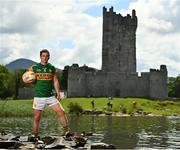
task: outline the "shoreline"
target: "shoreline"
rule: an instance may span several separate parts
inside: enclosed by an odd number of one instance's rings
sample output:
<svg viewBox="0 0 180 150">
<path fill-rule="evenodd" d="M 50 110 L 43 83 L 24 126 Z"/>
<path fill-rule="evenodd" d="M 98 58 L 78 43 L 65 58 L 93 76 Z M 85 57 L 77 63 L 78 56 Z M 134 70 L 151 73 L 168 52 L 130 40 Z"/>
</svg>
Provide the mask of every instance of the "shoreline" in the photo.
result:
<svg viewBox="0 0 180 150">
<path fill-rule="evenodd" d="M 92 116 L 98 116 L 102 117 L 106 116 L 119 117 L 178 117 L 179 119 L 180 115 L 174 114 L 169 114 L 171 115 L 167 114 L 169 115 L 163 114 L 152 114 L 152 113 L 144 115 L 145 114 L 135 114 L 137 113 L 133 114 L 127 114 L 112 112 L 113 113 L 105 112 L 107 113 L 95 114 L 91 114 L 77 113 L 79 114 L 75 113 L 67 113 L 67 115 L 75 115 L 79 116 L 83 115 Z M 9 117 L 5 116 L 0 116 L 0 118 L 7 118 L 5 119 L 17 117 L 18 118 L 29 118 L 27 117 L 33 118 L 33 116 L 20 116 L 16 115 L 18 116 L 7 116 Z M 48 115 L 46 116 L 42 116 L 45 118 L 51 117 L 54 115 Z"/>
<path fill-rule="evenodd" d="M 136 113 L 128 114 L 120 112 L 111 112 L 97 111 L 91 110 L 93 111 L 89 110 L 84 110 L 83 112 L 79 113 L 67 113 L 70 114 L 82 115 L 86 115 L 101 116 L 109 116 L 124 117 L 180 117 L 180 115 L 174 114 L 169 115 L 159 114 L 148 113 L 144 112 L 140 113 L 134 112 Z"/>
</svg>

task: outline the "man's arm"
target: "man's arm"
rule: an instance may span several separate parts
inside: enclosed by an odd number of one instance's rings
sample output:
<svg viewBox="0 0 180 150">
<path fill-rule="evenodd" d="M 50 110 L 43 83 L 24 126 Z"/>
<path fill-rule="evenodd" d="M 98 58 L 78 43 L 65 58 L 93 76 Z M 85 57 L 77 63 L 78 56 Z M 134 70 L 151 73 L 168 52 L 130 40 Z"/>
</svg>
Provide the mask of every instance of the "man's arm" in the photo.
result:
<svg viewBox="0 0 180 150">
<path fill-rule="evenodd" d="M 59 101 L 61 97 L 60 96 L 60 87 L 58 79 L 56 74 L 55 73 L 53 80 L 54 89 L 55 89 L 56 93 L 56 97 Z"/>
</svg>

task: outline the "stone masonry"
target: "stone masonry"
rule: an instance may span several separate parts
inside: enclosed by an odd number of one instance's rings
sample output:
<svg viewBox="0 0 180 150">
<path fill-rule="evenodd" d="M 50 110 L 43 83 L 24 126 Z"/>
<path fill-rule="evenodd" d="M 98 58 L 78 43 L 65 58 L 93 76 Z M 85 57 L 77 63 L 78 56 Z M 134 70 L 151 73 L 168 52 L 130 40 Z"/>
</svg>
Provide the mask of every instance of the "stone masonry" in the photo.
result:
<svg viewBox="0 0 180 150">
<path fill-rule="evenodd" d="M 116 14 L 113 10 L 113 7 L 111 7 L 108 12 L 107 8 L 103 7 L 103 30 L 102 53 L 102 70 L 91 69 L 87 69 L 87 66 L 79 67 L 78 64 L 74 64 L 70 67 L 68 67 L 68 97 L 90 97 L 88 96 L 97 97 L 141 97 L 163 99 L 167 98 L 167 70 L 165 65 L 161 65 L 159 69 L 150 69 L 150 72 L 142 72 L 140 77 L 136 71 L 136 40 L 137 18 L 135 10 L 132 10 L 132 15 L 128 15 L 124 17 L 120 14 Z"/>
</svg>

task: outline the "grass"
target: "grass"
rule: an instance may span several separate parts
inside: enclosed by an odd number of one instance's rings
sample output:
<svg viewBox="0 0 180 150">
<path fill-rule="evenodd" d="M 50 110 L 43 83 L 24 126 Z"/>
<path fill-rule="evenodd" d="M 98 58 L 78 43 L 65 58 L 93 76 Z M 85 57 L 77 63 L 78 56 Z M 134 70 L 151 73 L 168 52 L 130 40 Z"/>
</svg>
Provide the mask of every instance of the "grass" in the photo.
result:
<svg viewBox="0 0 180 150">
<path fill-rule="evenodd" d="M 65 109 L 66 112 L 68 113 L 71 108 L 69 107 L 71 103 L 77 104 L 82 107 L 83 110 L 91 110 L 93 109 L 91 103 L 92 100 L 94 99 L 95 105 L 95 110 L 105 111 L 110 112 L 120 112 L 128 114 L 131 114 L 137 112 L 137 111 L 146 113 L 150 113 L 156 115 L 180 115 L 180 101 L 166 100 L 152 100 L 140 98 L 115 98 L 112 100 L 108 100 L 107 98 L 69 98 L 61 100 L 61 103 Z M 13 116 L 20 117 L 24 117 L 33 116 L 32 107 L 32 100 L 10 100 L 4 101 L 6 100 L 1 100 L 0 103 L 0 117 L 15 117 Z M 50 109 L 45 109 L 43 115 L 46 116 L 50 115 L 54 115 L 54 112 Z M 107 104 L 110 101 L 113 106 L 112 108 L 108 107 Z"/>
</svg>

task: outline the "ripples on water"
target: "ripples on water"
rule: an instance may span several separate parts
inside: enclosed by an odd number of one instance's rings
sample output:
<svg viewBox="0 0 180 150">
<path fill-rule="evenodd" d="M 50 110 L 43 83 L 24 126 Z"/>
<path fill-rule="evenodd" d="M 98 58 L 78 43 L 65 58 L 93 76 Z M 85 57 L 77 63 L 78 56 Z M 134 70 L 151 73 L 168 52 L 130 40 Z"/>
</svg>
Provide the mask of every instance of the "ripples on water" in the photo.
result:
<svg viewBox="0 0 180 150">
<path fill-rule="evenodd" d="M 95 133 L 92 137 L 89 137 L 89 142 L 104 142 L 110 144 L 114 144 L 117 148 L 126 149 L 180 149 L 180 117 L 123 117 L 101 116 L 69 116 L 69 122 L 71 130 L 76 131 L 78 135 L 83 131 L 89 131 Z M 33 118 L 0 118 L 0 131 L 6 131 L 7 133 L 11 133 L 17 135 L 26 135 L 31 134 L 31 131 Z M 56 117 L 49 118 L 41 118 L 41 136 L 52 135 L 61 135 L 62 131 L 57 121 Z"/>
<path fill-rule="evenodd" d="M 136 133 L 139 138 L 139 140 L 136 148 L 139 149 L 146 147 L 146 148 L 163 149 L 161 148 L 172 149 L 180 149 L 180 118 L 178 117 L 167 117 L 164 119 L 160 119 L 158 124 L 155 123 L 154 126 L 151 127 L 149 131 L 145 131 L 143 128 L 140 133 Z M 163 120 L 165 121 L 162 121 Z M 165 124 L 162 124 L 163 123 Z"/>
</svg>

